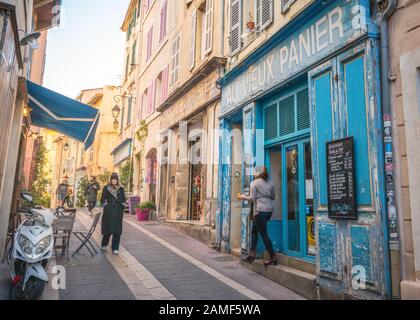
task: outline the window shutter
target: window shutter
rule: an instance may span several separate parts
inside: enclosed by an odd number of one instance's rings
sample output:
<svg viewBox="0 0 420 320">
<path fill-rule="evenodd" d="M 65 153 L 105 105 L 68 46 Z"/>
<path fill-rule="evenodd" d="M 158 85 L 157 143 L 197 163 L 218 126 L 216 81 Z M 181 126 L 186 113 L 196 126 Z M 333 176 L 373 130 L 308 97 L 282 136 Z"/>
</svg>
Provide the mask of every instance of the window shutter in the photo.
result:
<svg viewBox="0 0 420 320">
<path fill-rule="evenodd" d="M 160 103 L 161 103 L 165 102 L 168 96 L 168 88 L 169 70 L 169 66 L 167 66 L 162 72 L 162 90 L 161 99 Z"/>
<path fill-rule="evenodd" d="M 142 99 L 141 108 L 139 114 L 139 119 L 142 120 L 143 120 L 147 112 L 147 91 L 148 90 L 144 91 L 142 95 Z"/>
<path fill-rule="evenodd" d="M 151 26 L 147 35 L 147 46 L 146 61 L 147 61 L 151 58 L 152 54 L 153 46 L 153 26 Z"/>
<path fill-rule="evenodd" d="M 230 26 L 231 30 L 230 31 L 230 44 L 231 54 L 234 54 L 240 51 L 241 47 L 241 34 L 242 8 L 242 4 L 241 0 L 231 0 L 231 13 Z"/>
<path fill-rule="evenodd" d="M 207 0 L 206 5 L 206 12 L 205 17 L 206 21 L 205 26 L 205 47 L 204 54 L 208 54 L 212 50 L 213 38 L 213 24 L 214 0 Z"/>
<path fill-rule="evenodd" d="M 280 136 L 284 136 L 292 133 L 295 132 L 295 94 L 284 99 L 279 102 L 280 125 Z"/>
<path fill-rule="evenodd" d="M 148 86 L 147 93 L 147 111 L 146 115 L 148 116 L 150 115 L 152 111 L 153 95 L 153 90 L 152 92 L 153 87 L 153 83 L 152 83 Z"/>
<path fill-rule="evenodd" d="M 276 138 L 278 135 L 278 111 L 277 104 L 268 107 L 264 110 L 265 128 L 265 140 L 270 140 Z"/>
<path fill-rule="evenodd" d="M 171 79 L 171 86 L 172 86 L 178 81 L 179 73 L 180 53 L 180 34 L 178 34 L 173 43 L 172 50 L 172 60 Z"/>
<path fill-rule="evenodd" d="M 151 110 L 151 114 L 155 112 L 156 108 L 156 79 L 155 79 L 152 84 L 151 89 L 152 89 L 152 93 Z"/>
<path fill-rule="evenodd" d="M 310 128 L 310 118 L 309 99 L 309 95 L 308 90 L 307 88 L 297 93 L 297 126 L 298 126 L 297 130 L 299 131 L 301 130 Z"/>
<path fill-rule="evenodd" d="M 167 13 L 168 1 L 165 1 L 165 2 L 161 10 L 161 14 L 160 19 L 161 17 L 160 26 L 160 35 L 159 42 L 160 42 L 165 38 L 167 31 Z"/>
<path fill-rule="evenodd" d="M 192 15 L 192 21 L 191 38 L 190 57 L 190 70 L 194 68 L 195 64 L 196 46 L 196 40 L 197 20 L 197 11 L 195 10 Z"/>
<path fill-rule="evenodd" d="M 273 21 L 273 0 L 260 0 L 261 4 L 259 5 L 261 6 L 260 10 L 261 16 L 260 20 L 261 26 L 261 30 L 263 30 L 267 28 Z"/>
<path fill-rule="evenodd" d="M 261 30 L 261 0 L 255 0 L 255 20 L 256 26 L 258 30 Z"/>
<path fill-rule="evenodd" d="M 127 125 L 131 124 L 132 107 L 132 99 L 130 98 L 129 97 L 128 102 L 127 116 L 126 125 L 129 126 Z"/>
<path fill-rule="evenodd" d="M 132 49 L 131 56 L 132 54 L 131 59 L 131 64 L 134 65 L 136 64 L 137 58 L 137 42 L 136 40 L 133 44 Z"/>
</svg>

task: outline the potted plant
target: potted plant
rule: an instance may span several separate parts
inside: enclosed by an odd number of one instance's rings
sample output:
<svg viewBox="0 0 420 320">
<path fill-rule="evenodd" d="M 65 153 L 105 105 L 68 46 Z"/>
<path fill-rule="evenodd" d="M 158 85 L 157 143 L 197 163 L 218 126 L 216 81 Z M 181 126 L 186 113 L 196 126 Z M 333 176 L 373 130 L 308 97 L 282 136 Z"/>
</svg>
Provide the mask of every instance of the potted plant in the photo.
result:
<svg viewBox="0 0 420 320">
<path fill-rule="evenodd" d="M 247 27 L 249 31 L 253 31 L 255 27 L 255 23 L 251 13 L 250 11 L 249 16 L 249 21 L 247 23 Z"/>
<path fill-rule="evenodd" d="M 140 203 L 137 205 L 135 210 L 136 212 L 137 219 L 140 221 L 147 221 L 151 210 L 155 210 L 156 208 L 155 204 L 152 202 L 148 201 L 146 202 Z"/>
</svg>

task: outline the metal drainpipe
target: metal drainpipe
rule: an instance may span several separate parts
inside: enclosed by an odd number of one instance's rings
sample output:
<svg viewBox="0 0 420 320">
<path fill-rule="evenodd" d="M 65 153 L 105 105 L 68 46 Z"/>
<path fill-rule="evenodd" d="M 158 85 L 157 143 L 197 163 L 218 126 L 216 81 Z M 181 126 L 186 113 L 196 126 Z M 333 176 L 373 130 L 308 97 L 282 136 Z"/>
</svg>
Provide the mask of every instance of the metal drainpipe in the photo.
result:
<svg viewBox="0 0 420 320">
<path fill-rule="evenodd" d="M 400 242 L 397 211 L 395 197 L 394 171 L 393 150 L 392 117 L 390 87 L 390 64 L 389 41 L 388 23 L 389 19 L 394 12 L 397 4 L 397 0 L 389 0 L 386 8 L 382 13 L 380 17 L 381 43 L 381 66 L 382 72 L 381 76 L 382 88 L 382 102 L 384 133 L 385 170 L 388 221 L 389 243 L 391 271 L 391 279 L 400 279 L 400 273 L 399 269 L 400 263 Z M 392 296 L 398 288 L 393 288 Z M 392 268 L 392 265 L 396 265 L 396 268 Z"/>
<path fill-rule="evenodd" d="M 220 52 L 222 57 L 224 57 L 224 42 L 225 36 L 224 38 L 225 26 L 225 0 L 221 0 L 221 27 L 220 46 Z"/>
</svg>

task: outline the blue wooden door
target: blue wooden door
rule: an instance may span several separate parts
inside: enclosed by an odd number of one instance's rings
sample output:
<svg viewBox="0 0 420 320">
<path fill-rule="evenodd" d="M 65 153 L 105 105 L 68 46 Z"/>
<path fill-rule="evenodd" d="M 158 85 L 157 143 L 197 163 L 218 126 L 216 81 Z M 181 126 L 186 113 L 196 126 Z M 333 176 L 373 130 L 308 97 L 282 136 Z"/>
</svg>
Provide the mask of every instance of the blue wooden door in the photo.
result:
<svg viewBox="0 0 420 320">
<path fill-rule="evenodd" d="M 313 187 L 311 145 L 309 137 L 304 139 L 296 140 L 283 145 L 283 158 L 282 163 L 283 167 L 282 188 L 283 236 L 284 250 L 287 255 L 293 256 L 313 261 L 315 257 L 316 250 L 309 237 L 311 230 L 307 229 L 311 227 L 310 221 L 313 216 Z"/>
<path fill-rule="evenodd" d="M 378 100 L 378 72 L 375 68 L 372 44 L 367 42 L 312 70 L 309 74 L 311 109 L 311 132 L 313 144 L 313 171 L 315 184 L 314 197 L 314 204 L 318 250 L 317 258 L 318 280 L 322 290 L 338 293 L 343 293 L 362 298 L 385 297 L 389 292 L 387 273 L 386 231 L 386 215 L 384 210 L 383 169 L 381 130 L 381 112 Z M 327 202 L 328 204 L 326 164 L 326 142 L 350 136 L 354 137 L 356 200 L 359 219 L 355 220 L 335 220 L 328 217 Z"/>
</svg>

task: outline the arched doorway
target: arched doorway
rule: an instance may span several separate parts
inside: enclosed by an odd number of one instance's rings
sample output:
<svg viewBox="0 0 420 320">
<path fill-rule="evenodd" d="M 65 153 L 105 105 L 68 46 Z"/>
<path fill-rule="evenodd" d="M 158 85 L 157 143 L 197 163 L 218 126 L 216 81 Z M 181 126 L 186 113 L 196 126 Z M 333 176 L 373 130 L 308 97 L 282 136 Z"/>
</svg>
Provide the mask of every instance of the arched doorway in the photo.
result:
<svg viewBox="0 0 420 320">
<path fill-rule="evenodd" d="M 154 203 L 156 203 L 156 195 L 157 173 L 157 150 L 155 149 L 151 149 L 148 153 L 146 157 L 146 177 L 145 181 L 147 186 L 148 186 L 148 200 Z"/>
</svg>

